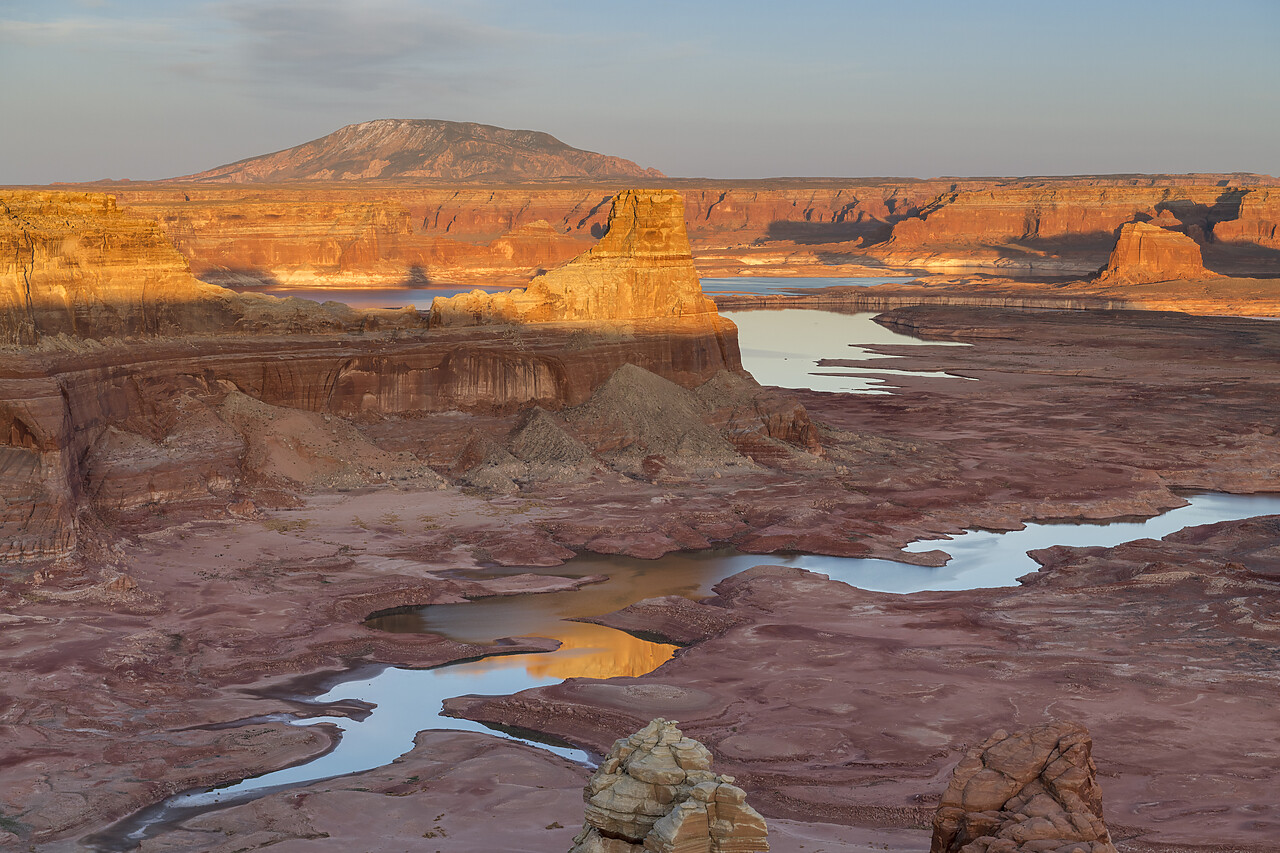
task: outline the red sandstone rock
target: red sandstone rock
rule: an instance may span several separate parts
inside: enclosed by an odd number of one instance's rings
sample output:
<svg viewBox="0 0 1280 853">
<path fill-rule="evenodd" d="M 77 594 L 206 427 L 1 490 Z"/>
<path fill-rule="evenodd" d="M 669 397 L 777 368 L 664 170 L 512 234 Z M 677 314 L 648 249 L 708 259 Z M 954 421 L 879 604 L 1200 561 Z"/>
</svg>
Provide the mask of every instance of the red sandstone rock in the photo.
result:
<svg viewBox="0 0 1280 853">
<path fill-rule="evenodd" d="M 1238 217 L 1217 223 L 1211 228 L 1214 239 L 1220 242 L 1260 246 L 1272 249 L 1280 249 L 1280 191 L 1272 189 L 1253 189 L 1245 192 L 1240 200 Z"/>
<path fill-rule="evenodd" d="M 709 319 L 716 316 L 715 305 L 703 295 L 686 236 L 683 201 L 677 192 L 664 190 L 628 190 L 615 196 L 606 234 L 594 248 L 564 266 L 535 278 L 525 290 L 486 295 L 479 291 L 447 299 L 436 299 L 432 306 L 431 326 L 444 326 L 581 321 L 604 323 L 644 320 L 676 321 L 691 318 Z"/>
<path fill-rule="evenodd" d="M 154 222 L 126 215 L 117 208 L 114 197 L 96 194 L 32 191 L 0 192 L 0 311 L 0 345 L 30 345 L 42 337 L 64 334 L 79 338 L 151 336 L 198 332 L 337 331 L 383 327 L 415 327 L 423 324 L 416 312 L 358 312 L 334 302 L 322 306 L 303 300 L 282 300 L 259 294 L 238 294 L 194 279 L 185 261 Z"/>
<path fill-rule="evenodd" d="M 1074 723 L 1051 723 L 1013 734 L 1000 730 L 966 754 L 955 769 L 933 820 L 932 853 L 1040 853 L 1047 850 L 1068 853 L 1116 853 L 1102 818 L 1102 797 L 1096 781 L 1096 769 L 1091 755 L 1092 741 L 1084 727 Z"/>
<path fill-rule="evenodd" d="M 1220 277 L 1204 268 L 1199 247 L 1191 238 L 1159 226 L 1143 222 L 1130 222 L 1119 229 L 1115 247 L 1106 266 L 1100 272 L 1098 282 L 1112 284 L 1142 284 L 1178 280 L 1197 280 Z"/>
<path fill-rule="evenodd" d="M 583 829 L 576 837 L 570 853 L 762 853 L 769 850 L 766 825 L 762 817 L 745 802 L 746 792 L 734 785 L 734 777 L 718 776 L 710 770 L 711 755 L 703 745 L 684 736 L 673 722 L 658 718 L 629 737 L 617 740 L 585 787 L 586 814 Z"/>
</svg>

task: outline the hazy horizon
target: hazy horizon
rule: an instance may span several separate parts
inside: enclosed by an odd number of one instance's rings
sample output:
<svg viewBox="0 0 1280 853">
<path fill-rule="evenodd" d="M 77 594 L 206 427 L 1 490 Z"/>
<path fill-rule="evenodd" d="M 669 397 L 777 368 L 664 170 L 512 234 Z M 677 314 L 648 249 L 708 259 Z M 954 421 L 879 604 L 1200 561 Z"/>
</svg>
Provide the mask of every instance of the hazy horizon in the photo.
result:
<svg viewBox="0 0 1280 853">
<path fill-rule="evenodd" d="M 1280 173 L 1280 50 L 1280 5 L 1269 0 L 1236 0 L 1208 8 L 1188 2 L 1025 4 L 994 0 L 960 4 L 923 0 L 896 3 L 812 2 L 784 10 L 762 2 L 650 3 L 643 11 L 577 1 L 543 5 L 505 0 L 368 0 L 358 6 L 333 0 L 51 0 L 34 9 L 17 0 L 0 0 L 0 70 L 11 82 L 0 102 L 10 121 L 0 141 L 0 185 L 170 178 L 293 147 L 354 123 L 381 118 L 435 118 L 546 132 L 577 148 L 623 157 L 676 178 L 751 179 L 790 177 L 948 177 L 1221 172 Z"/>
</svg>

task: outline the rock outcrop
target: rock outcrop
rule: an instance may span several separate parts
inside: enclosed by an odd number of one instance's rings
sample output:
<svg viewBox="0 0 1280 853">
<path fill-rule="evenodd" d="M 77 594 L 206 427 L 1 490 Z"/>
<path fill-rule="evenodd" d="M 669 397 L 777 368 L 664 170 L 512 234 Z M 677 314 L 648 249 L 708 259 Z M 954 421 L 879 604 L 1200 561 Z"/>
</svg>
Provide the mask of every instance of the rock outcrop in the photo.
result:
<svg viewBox="0 0 1280 853">
<path fill-rule="evenodd" d="M 111 196 L 83 193 L 9 191 L 0 196 L 0 330 L 0 344 L 32 344 L 41 336 L 62 333 L 83 337 L 125 336 L 163 333 L 190 326 L 229 326 L 235 321 L 229 293 L 193 279 L 184 260 L 154 223 L 123 215 Z"/>
<path fill-rule="evenodd" d="M 752 853 L 769 850 L 764 819 L 745 802 L 746 793 L 733 784 L 734 779 L 711 772 L 709 751 L 697 741 L 684 736 L 674 723 L 659 717 L 631 736 L 617 740 L 585 788 L 586 813 L 583 830 L 576 836 L 570 853 Z"/>
<path fill-rule="evenodd" d="M 1147 222 L 1130 222 L 1120 227 L 1114 248 L 1107 264 L 1098 274 L 1099 283 L 1130 284 L 1143 284 L 1179 280 L 1194 280 L 1220 277 L 1204 268 L 1199 245 L 1186 235 Z"/>
<path fill-rule="evenodd" d="M 425 119 L 382 119 L 346 126 L 322 138 L 278 152 L 244 160 L 174 180 L 220 182 L 347 181 L 373 179 L 406 178 L 517 180 L 575 177 L 612 178 L 663 177 L 657 170 L 641 168 L 632 161 L 573 148 L 548 134 L 535 131 L 506 129 L 482 124 Z"/>
<path fill-rule="evenodd" d="M 1261 246 L 1272 249 L 1280 249 L 1280 192 L 1272 189 L 1255 189 L 1244 192 L 1240 199 L 1238 216 L 1234 219 L 1220 222 L 1214 225 L 1212 232 L 1214 240 L 1225 243 Z"/>
<path fill-rule="evenodd" d="M 335 302 L 321 305 L 302 299 L 281 299 L 260 294 L 240 294 L 197 280 L 157 223 L 121 212 L 111 195 L 45 191 L 4 191 L 0 197 L 0 345 L 30 345 L 43 337 L 64 334 L 79 338 L 131 337 L 216 332 L 326 332 L 362 330 L 379 327 L 414 327 L 424 324 L 416 312 L 360 312 Z"/>
<path fill-rule="evenodd" d="M 1014 734 L 1001 730 L 967 753 L 956 768 L 934 818 L 931 853 L 1116 853 L 1102 816 L 1102 799 L 1091 754 L 1092 741 L 1085 727 L 1068 722 L 1046 724 Z"/>
<path fill-rule="evenodd" d="M 684 204 L 679 194 L 669 190 L 625 190 L 614 197 L 607 232 L 596 246 L 564 266 L 535 277 L 526 289 L 490 294 L 479 291 L 433 302 L 431 326 L 450 326 L 577 321 L 608 323 L 635 321 L 670 321 L 693 317 L 716 317 L 716 306 L 703 294 L 685 230 Z"/>
</svg>

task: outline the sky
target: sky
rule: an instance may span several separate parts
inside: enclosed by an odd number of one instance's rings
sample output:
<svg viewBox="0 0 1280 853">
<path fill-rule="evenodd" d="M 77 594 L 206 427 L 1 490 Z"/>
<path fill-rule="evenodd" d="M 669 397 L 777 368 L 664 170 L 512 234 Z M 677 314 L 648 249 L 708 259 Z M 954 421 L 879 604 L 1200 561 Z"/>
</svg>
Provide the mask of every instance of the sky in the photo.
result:
<svg viewBox="0 0 1280 853">
<path fill-rule="evenodd" d="M 435 118 L 545 131 L 576 147 L 621 156 L 678 177 L 753 178 L 785 176 L 912 177 L 1216 171 L 1280 172 L 1280 0 L 1057 0 L 832 0 L 828 2 L 733 0 L 560 0 L 0 0 L 0 185 L 173 177 L 297 145 L 353 123 L 379 118 Z"/>
</svg>

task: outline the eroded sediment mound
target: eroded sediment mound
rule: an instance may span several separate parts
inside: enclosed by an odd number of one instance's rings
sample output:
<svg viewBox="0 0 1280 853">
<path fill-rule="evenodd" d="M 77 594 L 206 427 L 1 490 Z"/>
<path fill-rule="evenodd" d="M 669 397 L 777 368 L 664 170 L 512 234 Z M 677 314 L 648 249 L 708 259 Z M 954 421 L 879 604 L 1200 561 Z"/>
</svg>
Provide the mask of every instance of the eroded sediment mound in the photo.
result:
<svg viewBox="0 0 1280 853">
<path fill-rule="evenodd" d="M 448 299 L 436 299 L 432 306 L 431 326 L 448 326 L 575 321 L 614 322 L 654 320 L 678 320 L 691 317 L 717 317 L 715 305 L 704 296 L 693 261 L 685 227 L 684 204 L 679 193 L 669 190 L 625 190 L 614 197 L 607 232 L 596 246 L 563 266 L 534 278 L 526 289 L 492 294 L 475 291 Z"/>
<path fill-rule="evenodd" d="M 1130 222 L 1120 227 L 1115 247 L 1106 266 L 1099 273 L 1099 282 L 1121 284 L 1141 284 L 1179 280 L 1194 280 L 1220 277 L 1204 268 L 1199 245 L 1189 236 L 1145 222 Z"/>
<path fill-rule="evenodd" d="M 1092 741 L 1086 728 L 1076 723 L 1062 722 L 1043 725 L 1010 735 L 1002 729 L 966 754 L 955 770 L 933 820 L 932 853 L 1116 853 L 1102 816 L 1102 799 L 1091 754 Z"/>
<path fill-rule="evenodd" d="M 298 181 L 345 181 L 367 179 L 412 178 L 513 180 L 570 177 L 612 178 L 625 177 L 663 177 L 661 172 L 640 167 L 632 161 L 571 147 L 547 133 L 508 129 L 482 124 L 426 119 L 381 119 L 346 126 L 320 139 L 267 155 L 250 158 L 176 180 L 240 183 Z"/>
<path fill-rule="evenodd" d="M 659 455 L 667 459 L 678 459 L 688 464 L 722 465 L 737 458 L 734 447 L 704 420 L 707 414 L 694 393 L 635 365 L 627 364 L 619 368 L 608 381 L 599 387 L 588 402 L 565 413 L 567 420 L 598 452 L 637 457 Z"/>
<path fill-rule="evenodd" d="M 617 740 L 585 788 L 586 813 L 583 829 L 575 838 L 571 853 L 755 853 L 768 850 L 767 828 L 762 817 L 745 802 L 745 792 L 733 784 L 733 777 L 717 775 L 710 770 L 711 753 L 699 742 L 685 737 L 675 724 L 659 717 L 631 736 Z"/>
</svg>

